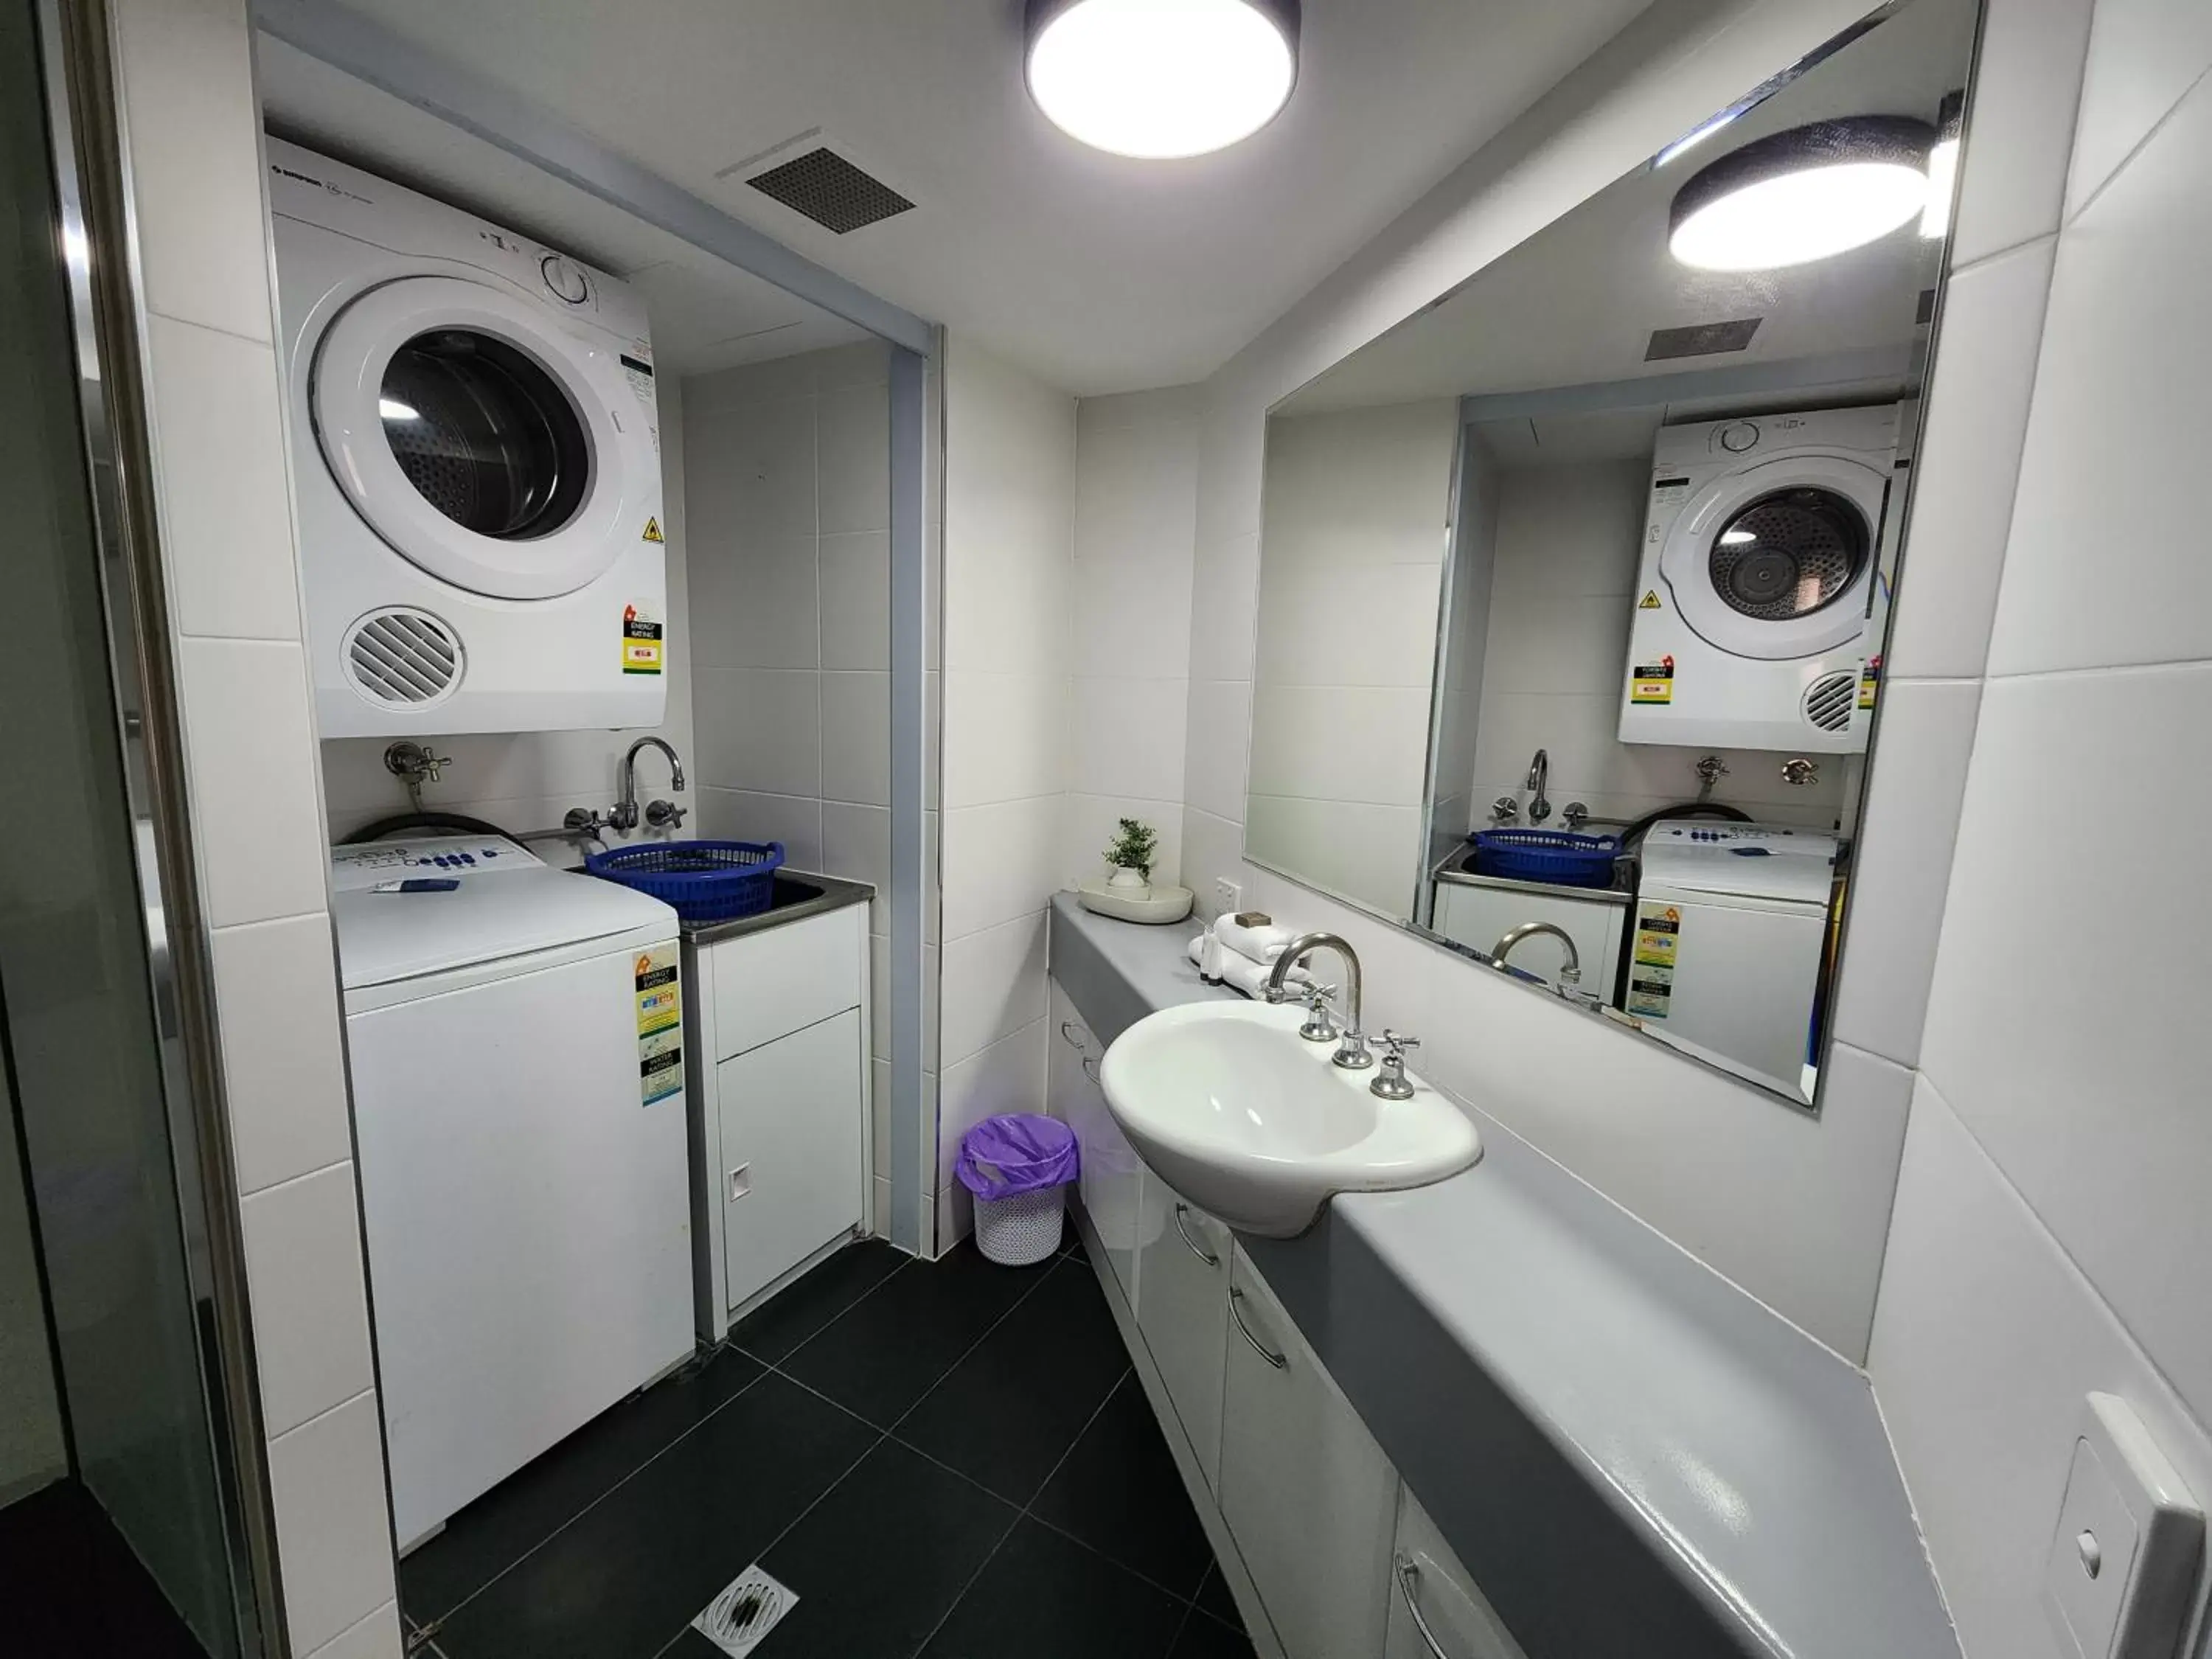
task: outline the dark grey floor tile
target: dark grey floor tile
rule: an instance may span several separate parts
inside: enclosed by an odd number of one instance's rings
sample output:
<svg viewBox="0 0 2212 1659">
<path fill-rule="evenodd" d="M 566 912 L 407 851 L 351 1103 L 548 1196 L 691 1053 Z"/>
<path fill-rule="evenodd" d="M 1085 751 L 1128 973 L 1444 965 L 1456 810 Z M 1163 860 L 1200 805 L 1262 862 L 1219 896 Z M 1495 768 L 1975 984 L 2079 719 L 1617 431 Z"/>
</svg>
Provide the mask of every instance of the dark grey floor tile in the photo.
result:
<svg viewBox="0 0 2212 1659">
<path fill-rule="evenodd" d="M 449 1519 L 446 1530 L 407 1556 L 399 1566 L 400 1596 L 410 1618 L 424 1626 L 441 1618 L 669 1445 L 712 1415 L 763 1373 L 757 1360 L 724 1348 L 696 1372 L 669 1377 L 611 1408 Z"/>
<path fill-rule="evenodd" d="M 1194 1597 L 1196 1607 L 1221 1621 L 1240 1630 L 1243 1628 L 1243 1619 L 1217 1561 L 1211 1565 Z"/>
<path fill-rule="evenodd" d="M 987 1335 L 896 1427 L 898 1437 L 1019 1505 L 1029 1504 L 1113 1387 L 1129 1370 L 1127 1354 L 1094 1275 L 1084 1262 L 1062 1261 L 1052 1267 L 1048 1279 Z"/>
<path fill-rule="evenodd" d="M 1194 1609 L 1170 1652 L 1170 1659 L 1254 1659 L 1255 1650 L 1249 1637 L 1239 1629 L 1231 1628 Z"/>
<path fill-rule="evenodd" d="M 772 1364 L 775 1364 L 914 1259 L 881 1240 L 871 1238 L 854 1242 L 812 1269 L 738 1323 L 731 1331 L 729 1343 Z"/>
<path fill-rule="evenodd" d="M 654 1654 L 867 1450 L 878 1437 L 866 1425 L 781 1376 L 769 1375 L 445 1620 L 436 1638 L 451 1659 L 641 1659 Z"/>
<path fill-rule="evenodd" d="M 1050 1267 L 1004 1268 L 985 1261 L 970 1241 L 934 1263 L 913 1262 L 779 1364 L 781 1369 L 881 1427 L 889 1427 L 947 1372 L 970 1346 L 1048 1272 Z"/>
<path fill-rule="evenodd" d="M 1029 1518 L 1023 1519 L 922 1652 L 927 1659 L 1164 1659 L 1188 1607 L 1099 1556 Z"/>
<path fill-rule="evenodd" d="M 724 1650 L 695 1630 L 687 1627 L 677 1639 L 664 1650 L 660 1659 L 727 1659 Z"/>
<path fill-rule="evenodd" d="M 904 1659 L 920 1649 L 1017 1519 L 1017 1510 L 894 1441 L 884 1441 L 770 1550 L 762 1565 L 799 1597 L 798 1602 L 763 1644 L 763 1659 L 861 1659 L 862 1655 Z"/>
<path fill-rule="evenodd" d="M 1133 1571 L 1183 1597 L 1196 1593 L 1213 1562 L 1210 1546 L 1142 1388 L 1133 1375 L 1120 1384 L 1031 1506 L 1032 1512 Z"/>
</svg>

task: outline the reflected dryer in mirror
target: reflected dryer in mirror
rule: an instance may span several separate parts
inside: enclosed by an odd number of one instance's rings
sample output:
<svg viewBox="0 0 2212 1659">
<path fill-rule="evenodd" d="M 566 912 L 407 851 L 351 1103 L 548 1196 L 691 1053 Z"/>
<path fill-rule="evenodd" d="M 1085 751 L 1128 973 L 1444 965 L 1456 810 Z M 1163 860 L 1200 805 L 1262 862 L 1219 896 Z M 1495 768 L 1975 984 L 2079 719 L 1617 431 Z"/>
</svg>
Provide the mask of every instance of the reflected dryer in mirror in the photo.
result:
<svg viewBox="0 0 2212 1659">
<path fill-rule="evenodd" d="M 1929 374 L 1977 9 L 1971 0 L 1911 0 L 1866 18 L 1273 408 L 1268 422 L 1246 856 L 1803 1106 L 1814 1103 L 1900 559 L 1921 395 Z"/>
</svg>

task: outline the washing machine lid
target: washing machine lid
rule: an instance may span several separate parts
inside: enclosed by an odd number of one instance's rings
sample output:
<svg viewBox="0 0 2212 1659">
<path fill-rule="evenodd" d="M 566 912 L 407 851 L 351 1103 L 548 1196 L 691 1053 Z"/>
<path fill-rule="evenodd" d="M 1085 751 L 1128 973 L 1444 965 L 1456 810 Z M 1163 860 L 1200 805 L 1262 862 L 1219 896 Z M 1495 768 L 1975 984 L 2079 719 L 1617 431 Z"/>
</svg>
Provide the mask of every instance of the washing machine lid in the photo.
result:
<svg viewBox="0 0 2212 1659">
<path fill-rule="evenodd" d="M 570 332 L 544 307 L 483 282 L 424 275 L 370 288 L 340 310 L 322 333 L 313 359 L 307 397 L 321 459 L 341 491 L 385 543 L 433 576 L 472 592 L 510 599 L 551 599 L 587 586 L 647 530 L 650 489 L 658 480 L 658 457 L 614 343 Z"/>
<path fill-rule="evenodd" d="M 344 991 L 356 990 L 641 933 L 669 939 L 678 936 L 678 921 L 670 906 L 613 883 L 548 866 L 517 844 L 498 837 L 464 836 L 382 842 L 332 848 L 332 913 Z M 376 884 L 411 878 L 450 878 L 459 884 L 452 891 L 374 892 Z"/>
<path fill-rule="evenodd" d="M 1698 820 L 1663 820 L 1648 831 L 1640 848 L 1639 896 L 1650 897 L 1654 892 L 1698 895 L 1722 902 L 1733 897 L 1763 904 L 1807 905 L 1826 909 L 1832 894 L 1837 838 L 1831 833 L 1790 827 Z"/>
<path fill-rule="evenodd" d="M 1792 452 L 1726 472 L 1705 486 L 1675 519 L 1660 555 L 1659 569 L 1682 618 L 1702 639 L 1729 654 L 1763 660 L 1792 660 L 1848 646 L 1863 636 L 1877 562 L 1887 475 L 1865 459 L 1845 454 Z"/>
</svg>

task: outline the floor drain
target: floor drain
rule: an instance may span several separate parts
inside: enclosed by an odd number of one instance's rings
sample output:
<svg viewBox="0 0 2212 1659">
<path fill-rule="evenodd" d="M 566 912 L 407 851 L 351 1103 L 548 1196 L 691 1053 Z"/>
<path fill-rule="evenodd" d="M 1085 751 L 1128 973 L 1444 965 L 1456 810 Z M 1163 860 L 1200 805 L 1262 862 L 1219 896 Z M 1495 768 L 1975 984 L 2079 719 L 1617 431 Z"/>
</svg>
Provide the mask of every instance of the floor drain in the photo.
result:
<svg viewBox="0 0 2212 1659">
<path fill-rule="evenodd" d="M 691 1622 L 693 1626 L 732 1659 L 745 1659 L 799 1598 L 754 1565 L 730 1585 Z"/>
</svg>

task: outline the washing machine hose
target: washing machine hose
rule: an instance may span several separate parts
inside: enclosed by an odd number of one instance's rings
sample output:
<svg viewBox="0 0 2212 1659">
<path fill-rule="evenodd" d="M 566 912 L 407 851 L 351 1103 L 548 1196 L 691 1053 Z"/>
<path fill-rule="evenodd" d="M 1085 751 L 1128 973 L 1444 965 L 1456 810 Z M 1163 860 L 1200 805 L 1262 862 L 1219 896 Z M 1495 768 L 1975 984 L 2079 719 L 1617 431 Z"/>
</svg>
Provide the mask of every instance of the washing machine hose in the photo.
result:
<svg viewBox="0 0 2212 1659">
<path fill-rule="evenodd" d="M 495 836 L 508 840 L 515 839 L 512 833 L 487 821 L 465 815 L 427 811 L 404 813 L 376 820 L 355 830 L 342 839 L 340 845 L 354 845 L 372 842 L 401 830 L 424 830 Z"/>
<path fill-rule="evenodd" d="M 1731 805 L 1709 800 L 1684 802 L 1655 810 L 1632 822 L 1622 830 L 1620 839 L 1624 850 L 1630 849 L 1656 823 L 1667 818 L 1702 817 L 1721 818 L 1741 823 L 1751 823 L 1755 821 L 1749 813 Z"/>
</svg>

